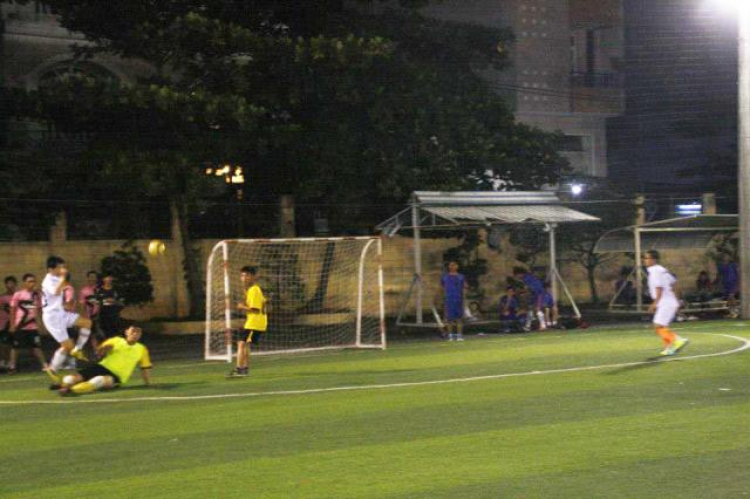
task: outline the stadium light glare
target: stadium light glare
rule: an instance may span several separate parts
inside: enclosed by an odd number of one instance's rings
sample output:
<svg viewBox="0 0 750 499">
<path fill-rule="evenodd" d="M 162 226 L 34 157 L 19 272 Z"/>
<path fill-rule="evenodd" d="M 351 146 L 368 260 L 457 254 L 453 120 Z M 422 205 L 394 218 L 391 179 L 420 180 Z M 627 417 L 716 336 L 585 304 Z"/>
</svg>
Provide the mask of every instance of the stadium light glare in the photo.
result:
<svg viewBox="0 0 750 499">
<path fill-rule="evenodd" d="M 710 3 L 715 6 L 722 10 L 730 12 L 737 12 L 741 10 L 750 8 L 750 3 L 746 0 L 710 0 Z"/>
<path fill-rule="evenodd" d="M 579 196 L 583 193 L 584 189 L 584 187 L 582 184 L 574 183 L 575 184 L 571 184 L 571 194 L 574 196 Z"/>
</svg>

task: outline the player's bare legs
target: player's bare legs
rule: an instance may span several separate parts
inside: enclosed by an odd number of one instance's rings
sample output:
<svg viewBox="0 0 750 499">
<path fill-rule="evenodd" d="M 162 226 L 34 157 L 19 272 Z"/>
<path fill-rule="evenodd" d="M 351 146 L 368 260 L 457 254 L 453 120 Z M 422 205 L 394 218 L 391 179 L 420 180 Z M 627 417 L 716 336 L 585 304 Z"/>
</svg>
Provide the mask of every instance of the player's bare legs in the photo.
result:
<svg viewBox="0 0 750 499">
<path fill-rule="evenodd" d="M 249 345 L 244 341 L 238 341 L 237 344 L 237 361 L 236 365 L 238 370 L 242 370 L 248 368 L 249 364 Z"/>
</svg>

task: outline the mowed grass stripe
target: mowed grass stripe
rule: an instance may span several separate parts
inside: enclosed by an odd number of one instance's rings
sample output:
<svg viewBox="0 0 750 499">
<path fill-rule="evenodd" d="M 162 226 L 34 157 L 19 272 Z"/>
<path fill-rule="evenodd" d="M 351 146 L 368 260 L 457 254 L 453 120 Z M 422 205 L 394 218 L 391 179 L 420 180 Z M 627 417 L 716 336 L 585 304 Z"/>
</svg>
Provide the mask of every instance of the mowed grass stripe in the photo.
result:
<svg viewBox="0 0 750 499">
<path fill-rule="evenodd" d="M 545 343 L 540 337 L 528 345 L 529 357 L 524 359 L 523 354 L 502 345 L 481 345 L 481 349 L 476 348 L 469 350 L 458 348 L 446 355 L 435 347 L 427 348 L 421 365 L 418 359 L 379 359 L 380 365 L 373 367 L 371 359 L 353 356 L 348 360 L 346 369 L 327 369 L 323 366 L 308 366 L 303 370 L 293 365 L 285 369 L 264 369 L 262 364 L 251 378 L 234 383 L 234 392 L 300 390 L 337 387 L 344 384 L 353 386 L 383 383 L 416 382 L 453 378 L 523 372 L 527 370 L 547 370 L 584 367 L 594 365 L 638 361 L 654 353 L 649 347 L 654 343 L 652 339 L 609 338 L 606 342 L 600 338 L 589 336 L 588 343 L 574 342 L 575 346 L 560 347 Z M 206 377 L 206 372 L 201 371 L 190 376 L 159 376 L 157 386 L 146 394 L 140 390 L 127 389 L 88 397 L 85 402 L 105 398 L 140 398 L 146 396 L 181 396 L 188 392 L 195 396 L 225 393 L 228 386 L 216 373 L 216 378 Z M 703 335 L 691 347 L 688 356 L 715 353 L 728 350 L 737 345 L 737 340 L 711 335 Z M 41 387 L 35 392 L 25 389 L 4 387 L 0 400 L 27 400 L 50 399 L 50 394 Z"/>
<path fill-rule="evenodd" d="M 341 394 L 309 399 L 309 404 L 300 399 L 288 406 L 280 403 L 267 404 L 229 403 L 218 406 L 198 404 L 174 410 L 144 411 L 140 414 L 113 415 L 97 418 L 87 416 L 66 421 L 45 421 L 20 433 L 9 427 L 7 435 L 15 439 L 8 442 L 8 460 L 37 463 L 60 458 L 73 463 L 89 461 L 112 464 L 112 470 L 99 470 L 99 476 L 122 475 L 132 459 L 132 449 L 140 449 L 136 473 L 192 466 L 197 451 L 203 465 L 244 458 L 248 453 L 254 457 L 277 457 L 312 450 L 322 451 L 363 441 L 375 443 L 404 442 L 450 434 L 471 434 L 500 427 L 513 428 L 539 426 L 542 432 L 550 422 L 593 420 L 625 414 L 644 415 L 666 409 L 692 409 L 696 406 L 717 407 L 746 400 L 718 392 L 715 387 L 724 385 L 729 380 L 715 377 L 689 379 L 684 371 L 658 376 L 660 382 L 649 385 L 623 385 L 614 389 L 605 377 L 582 373 L 554 378 L 556 386 L 543 386 L 541 378 L 530 394 L 529 384 L 517 382 L 501 390 L 489 383 L 467 385 L 470 389 L 451 386 L 437 392 L 422 388 L 397 393 L 360 393 L 342 400 Z M 47 470 L 40 479 L 35 468 L 20 468 L 12 477 L 22 483 L 41 483 L 63 478 L 70 470 L 63 470 L 60 478 Z M 60 437 L 61 427 L 66 427 L 65 440 Z M 125 428 L 137 428 L 137 433 L 129 434 Z M 113 431 L 113 425 L 123 427 L 122 431 Z"/>
<path fill-rule="evenodd" d="M 710 452 L 692 456 L 671 457 L 658 459 L 644 459 L 631 463 L 601 466 L 595 469 L 571 472 L 559 472 L 539 474 L 529 477 L 483 481 L 468 481 L 456 476 L 456 486 L 445 488 L 434 488 L 418 493 L 411 492 L 388 496 L 392 499 L 446 499 L 479 497 L 484 498 L 581 498 L 592 499 L 637 498 L 641 499 L 673 497 L 683 499 L 708 499 L 750 497 L 747 485 L 750 474 L 747 468 L 750 450 L 746 449 Z"/>
<path fill-rule="evenodd" d="M 123 495 L 107 493 L 109 497 L 159 496 L 159 491 L 169 491 L 171 496 L 198 497 L 197 493 L 210 494 L 218 482 L 243 484 L 242 489 L 232 493 L 229 488 L 223 488 L 222 497 L 246 497 L 250 494 L 259 497 L 289 497 L 290 490 L 305 485 L 304 497 L 379 497 L 454 487 L 457 479 L 470 482 L 502 480 L 561 472 L 574 472 L 657 459 L 688 457 L 750 448 L 750 432 L 735 433 L 719 430 L 735 426 L 746 417 L 750 404 L 744 403 L 717 410 L 713 408 L 660 412 L 646 415 L 619 417 L 526 427 L 519 427 L 382 444 L 358 445 L 339 450 L 319 452 L 302 452 L 281 458 L 252 458 L 252 446 L 233 453 L 239 459 L 216 465 L 206 465 L 195 447 L 192 468 L 154 472 L 145 466 L 136 466 L 122 472 L 122 478 L 106 479 L 91 475 L 90 480 L 34 490 L 35 497 L 92 497 L 103 490 L 124 491 Z M 74 464 L 69 471 L 76 477 L 78 466 Z"/>
</svg>

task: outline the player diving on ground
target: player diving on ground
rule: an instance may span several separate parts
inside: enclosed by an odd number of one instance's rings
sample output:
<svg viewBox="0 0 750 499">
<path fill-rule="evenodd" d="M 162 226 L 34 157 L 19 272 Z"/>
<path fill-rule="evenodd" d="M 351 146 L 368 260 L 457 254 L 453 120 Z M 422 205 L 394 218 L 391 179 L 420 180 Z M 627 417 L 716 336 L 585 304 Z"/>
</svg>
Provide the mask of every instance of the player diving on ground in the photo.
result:
<svg viewBox="0 0 750 499">
<path fill-rule="evenodd" d="M 128 382 L 136 366 L 140 366 L 143 383 L 149 386 L 151 364 L 149 350 L 139 342 L 142 335 L 142 329 L 131 325 L 125 332 L 124 336 L 114 337 L 107 340 L 98 347 L 97 353 L 103 356 L 101 361 L 81 369 L 77 373 L 63 377 L 59 390 L 60 395 L 76 395 L 115 388 Z"/>
</svg>

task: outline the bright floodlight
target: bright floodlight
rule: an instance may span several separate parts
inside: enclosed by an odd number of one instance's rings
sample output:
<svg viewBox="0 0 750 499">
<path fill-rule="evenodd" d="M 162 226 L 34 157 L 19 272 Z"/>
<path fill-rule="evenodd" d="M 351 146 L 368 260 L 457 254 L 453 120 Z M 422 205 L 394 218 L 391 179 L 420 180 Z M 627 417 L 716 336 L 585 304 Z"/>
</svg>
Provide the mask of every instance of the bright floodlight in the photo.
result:
<svg viewBox="0 0 750 499">
<path fill-rule="evenodd" d="M 709 0 L 710 4 L 727 11 L 737 12 L 741 9 L 745 9 L 750 7 L 750 2 L 747 0 Z"/>
<path fill-rule="evenodd" d="M 571 184 L 571 192 L 574 196 L 578 196 L 582 194 L 583 192 L 583 185 L 579 184 Z"/>
</svg>

